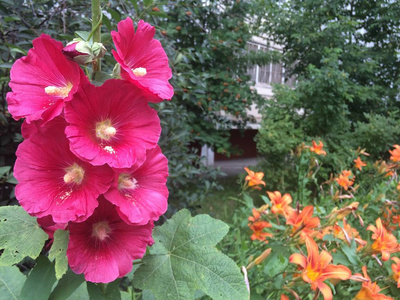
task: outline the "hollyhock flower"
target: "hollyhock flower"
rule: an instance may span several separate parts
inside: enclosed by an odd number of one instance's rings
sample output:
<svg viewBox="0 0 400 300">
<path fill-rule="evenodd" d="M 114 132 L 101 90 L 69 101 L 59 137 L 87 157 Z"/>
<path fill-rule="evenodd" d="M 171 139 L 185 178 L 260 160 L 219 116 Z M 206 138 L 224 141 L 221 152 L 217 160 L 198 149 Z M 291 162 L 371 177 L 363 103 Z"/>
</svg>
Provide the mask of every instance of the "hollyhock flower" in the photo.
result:
<svg viewBox="0 0 400 300">
<path fill-rule="evenodd" d="M 121 77 L 144 90 L 152 96 L 148 101 L 159 102 L 165 99 L 170 100 L 174 93 L 173 88 L 168 81 L 172 76 L 172 73 L 168 63 L 168 58 L 160 42 L 154 38 L 155 28 L 142 20 L 139 21 L 136 33 L 132 21 L 129 17 L 118 23 L 118 32 L 112 31 L 111 34 L 117 51 L 112 51 L 114 57 L 121 67 Z"/>
<path fill-rule="evenodd" d="M 128 169 L 116 169 L 114 181 L 109 191 L 104 194 L 105 198 L 118 207 L 116 208 L 121 217 L 128 223 L 146 224 L 151 220 L 157 220 L 167 209 L 168 190 L 166 186 L 166 182 L 168 174 L 168 162 L 165 156 L 161 152 L 161 148 L 157 147 L 147 151 L 145 162 L 141 165 L 137 163 Z"/>
<path fill-rule="evenodd" d="M 328 285 L 324 283 L 325 280 L 330 279 L 348 280 L 351 276 L 351 271 L 347 267 L 340 265 L 331 265 L 332 257 L 328 252 L 324 250 L 319 253 L 317 245 L 313 239 L 309 237 L 305 238 L 308 256 L 305 256 L 299 253 L 292 254 L 289 258 L 289 262 L 297 264 L 302 270 L 301 276 L 304 281 L 311 284 L 311 289 L 315 291 L 318 288 L 322 294 L 325 300 L 331 300 L 333 297 L 332 292 Z"/>
<path fill-rule="evenodd" d="M 361 168 L 367 165 L 367 164 L 362 161 L 360 157 L 356 157 L 358 158 L 354 160 L 355 164 L 355 167 L 361 171 L 363 169 Z"/>
<path fill-rule="evenodd" d="M 56 230 L 60 229 L 65 230 L 68 224 L 69 223 L 55 223 L 53 220 L 51 215 L 46 216 L 41 218 L 38 218 L 37 221 L 39 225 L 48 235 L 50 239 L 53 239 L 54 234 Z"/>
<path fill-rule="evenodd" d="M 142 258 L 146 250 L 146 246 L 153 244 L 153 240 L 151 236 L 153 227 L 153 222 L 143 225 L 138 225 L 126 224 L 120 217 L 115 206 L 108 202 L 103 197 L 99 197 L 99 205 L 91 216 L 86 221 L 79 223 L 69 223 L 69 229 L 70 233 L 67 254 L 69 264 L 72 270 L 78 274 L 84 273 L 85 280 L 98 283 L 108 283 L 126 275 L 132 268 L 132 262 L 133 260 Z"/>
<path fill-rule="evenodd" d="M 251 223 L 248 224 L 249 228 L 251 229 L 253 233 L 251 237 L 251 240 L 257 240 L 264 241 L 268 243 L 265 238 L 270 237 L 274 236 L 270 233 L 264 231 L 265 228 L 271 228 L 272 226 L 269 222 L 260 220 L 260 214 L 257 210 L 253 208 L 253 216 L 250 216 L 248 219 Z"/>
<path fill-rule="evenodd" d="M 391 265 L 391 266 L 393 273 L 393 278 L 397 283 L 397 288 L 400 288 L 400 259 L 397 257 L 393 257 L 392 260 L 396 263 Z"/>
<path fill-rule="evenodd" d="M 318 155 L 324 155 L 324 156 L 326 155 L 326 151 L 322 150 L 323 146 L 322 140 L 321 142 L 320 140 L 318 145 L 313 139 L 312 141 L 312 145 L 313 146 L 309 147 L 310 151 L 316 153 Z"/>
<path fill-rule="evenodd" d="M 373 231 L 372 239 L 375 240 L 371 247 L 373 254 L 382 253 L 382 260 L 385 261 L 389 260 L 391 253 L 395 253 L 400 251 L 400 248 L 396 238 L 393 234 L 387 232 L 386 228 L 382 225 L 382 221 L 379 217 L 376 221 L 376 227 L 373 225 L 368 225 L 367 230 Z"/>
<path fill-rule="evenodd" d="M 367 273 L 367 266 L 362 266 L 363 275 L 362 275 L 358 273 L 353 275 L 352 277 L 357 277 L 357 276 L 367 280 L 362 283 L 362 287 L 355 297 L 354 300 L 393 300 L 393 298 L 387 296 L 379 293 L 381 290 L 379 286 L 378 286 L 376 282 L 372 283 Z"/>
<path fill-rule="evenodd" d="M 106 81 L 100 88 L 88 83 L 83 84 L 75 95 L 73 101 L 67 103 L 65 109 L 65 118 L 69 124 L 66 128 L 65 132 L 70 141 L 71 151 L 80 158 L 89 162 L 94 165 L 102 165 L 106 163 L 115 168 L 129 168 L 137 161 L 144 161 L 147 149 L 154 148 L 158 141 L 161 130 L 157 111 L 149 107 L 148 103 L 139 89 L 124 81 L 112 79 Z"/>
<path fill-rule="evenodd" d="M 65 122 L 62 118 L 58 117 L 45 125 L 39 132 L 32 134 L 30 138 L 21 143 L 16 153 L 17 157 L 13 173 L 18 181 L 16 188 L 16 197 L 22 206 L 29 214 L 39 217 L 51 215 L 55 223 L 66 223 L 70 221 L 83 221 L 91 215 L 98 204 L 97 197 L 108 190 L 113 178 L 113 170 L 107 166 L 95 167 L 77 158 L 69 149 L 69 144 L 64 132 Z"/>
<path fill-rule="evenodd" d="M 293 212 L 293 208 L 289 206 L 292 201 L 291 195 L 286 193 L 282 196 L 280 192 L 279 191 L 271 192 L 267 191 L 267 193 L 273 205 L 271 208 L 271 212 L 275 214 L 282 215 L 286 217 L 287 217 Z"/>
<path fill-rule="evenodd" d="M 260 189 L 262 188 L 257 185 L 262 185 L 266 186 L 266 183 L 261 179 L 264 177 L 264 173 L 262 172 L 256 172 L 252 171 L 246 167 L 244 169 L 248 174 L 245 178 L 246 181 L 248 181 L 248 186 L 253 188 L 255 189 L 262 190 Z"/>
<path fill-rule="evenodd" d="M 353 185 L 354 184 L 355 176 L 352 175 L 351 171 L 347 170 L 343 170 L 339 177 L 334 180 L 347 191 L 349 187 Z"/>
<path fill-rule="evenodd" d="M 18 120 L 25 117 L 27 123 L 38 120 L 49 121 L 61 113 L 65 102 L 70 101 L 73 95 L 78 89 L 80 81 L 86 79 L 85 75 L 78 65 L 66 58 L 62 53 L 62 43 L 52 39 L 48 35 L 42 34 L 40 37 L 33 40 L 33 44 L 34 48 L 29 51 L 27 56 L 17 60 L 14 64 L 10 72 L 11 80 L 9 85 L 13 91 L 7 94 L 8 108 L 14 119 Z"/>
<path fill-rule="evenodd" d="M 314 209 L 312 205 L 305 207 L 300 213 L 298 210 L 294 210 L 287 220 L 285 224 L 292 225 L 292 236 L 300 232 L 303 239 L 307 235 L 311 235 L 314 233 L 314 229 L 320 225 L 320 219 L 317 217 L 312 217 Z"/>
<path fill-rule="evenodd" d="M 400 146 L 396 144 L 397 145 L 393 145 L 394 149 L 393 150 L 389 150 L 390 155 L 391 153 L 390 160 L 392 160 L 394 162 L 400 162 Z"/>
</svg>

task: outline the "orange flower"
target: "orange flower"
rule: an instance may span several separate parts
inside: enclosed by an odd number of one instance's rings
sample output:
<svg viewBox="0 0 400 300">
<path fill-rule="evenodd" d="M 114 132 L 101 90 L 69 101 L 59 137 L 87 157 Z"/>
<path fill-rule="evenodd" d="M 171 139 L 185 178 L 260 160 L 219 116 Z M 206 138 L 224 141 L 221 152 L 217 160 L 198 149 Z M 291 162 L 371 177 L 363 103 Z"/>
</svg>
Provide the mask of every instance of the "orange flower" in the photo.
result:
<svg viewBox="0 0 400 300">
<path fill-rule="evenodd" d="M 265 238 L 270 237 L 274 236 L 270 233 L 266 232 L 263 232 L 264 228 L 271 228 L 272 226 L 269 222 L 260 220 L 260 214 L 254 207 L 253 209 L 253 216 L 250 216 L 248 219 L 251 223 L 248 224 L 249 228 L 253 231 L 253 233 L 251 237 L 251 240 L 257 240 L 264 241 L 268 243 Z"/>
<path fill-rule="evenodd" d="M 391 153 L 390 159 L 394 162 L 400 162 L 400 146 L 396 144 L 392 146 L 396 149 L 390 150 L 389 151 L 390 155 Z"/>
<path fill-rule="evenodd" d="M 372 238 L 375 240 L 371 247 L 373 254 L 382 253 L 382 260 L 385 261 L 389 260 L 391 253 L 399 252 L 400 248 L 396 238 L 393 234 L 388 233 L 386 229 L 382 224 L 380 217 L 376 221 L 376 227 L 373 225 L 368 225 L 367 230 L 373 231 Z"/>
<path fill-rule="evenodd" d="M 354 184 L 355 176 L 353 176 L 350 170 L 344 170 L 339 176 L 338 178 L 335 178 L 336 182 L 346 190 L 348 190 L 349 187 Z M 352 177 L 351 179 L 349 178 Z"/>
<path fill-rule="evenodd" d="M 291 215 L 287 218 L 286 224 L 291 225 L 293 226 L 292 231 L 293 235 L 300 231 L 301 231 L 302 235 L 310 235 L 315 232 L 311 229 L 318 227 L 320 223 L 320 219 L 317 217 L 312 217 L 314 209 L 315 208 L 311 205 L 306 207 L 305 207 L 302 212 L 298 213 L 300 212 L 298 210 L 294 210 Z"/>
<path fill-rule="evenodd" d="M 397 257 L 393 257 L 392 259 L 395 263 L 396 264 L 392 264 L 391 267 L 393 271 L 393 278 L 396 282 L 397 280 L 397 287 L 400 288 L 400 259 Z"/>
<path fill-rule="evenodd" d="M 387 296 L 379 293 L 381 291 L 380 287 L 376 284 L 376 282 L 372 283 L 367 273 L 367 266 L 362 266 L 363 275 L 359 274 L 360 273 L 354 274 L 354 277 L 359 276 L 363 278 L 369 280 L 367 281 L 362 283 L 362 287 L 361 289 L 355 297 L 354 300 L 393 300 L 393 298 Z"/>
<path fill-rule="evenodd" d="M 328 285 L 323 282 L 327 279 L 333 279 L 346 280 L 351 277 L 351 270 L 344 266 L 331 265 L 332 257 L 327 251 L 323 250 L 319 254 L 317 243 L 309 237 L 306 237 L 306 244 L 308 256 L 307 257 L 299 253 L 292 254 L 289 259 L 290 262 L 299 265 L 302 269 L 301 277 L 306 282 L 311 284 L 311 289 L 314 290 L 319 289 L 325 300 L 331 300 L 333 297 L 332 292 Z"/>
<path fill-rule="evenodd" d="M 356 157 L 358 158 L 354 160 L 355 164 L 355 167 L 361 171 L 363 169 L 361 168 L 367 165 L 367 164 L 362 161 L 360 157 Z"/>
<path fill-rule="evenodd" d="M 323 148 L 323 144 L 320 140 L 318 145 L 313 139 L 312 141 L 312 145 L 313 146 L 309 147 L 310 151 L 316 153 L 318 155 L 324 155 L 325 157 L 326 153 L 322 148 Z"/>
<path fill-rule="evenodd" d="M 245 178 L 246 181 L 248 181 L 248 186 L 252 187 L 255 189 L 261 190 L 261 187 L 257 186 L 262 184 L 262 185 L 266 186 L 266 183 L 261 179 L 264 177 L 264 173 L 262 172 L 255 172 L 250 170 L 246 167 L 244 167 L 244 168 L 248 174 Z"/>
<path fill-rule="evenodd" d="M 267 191 L 267 193 L 273 205 L 271 208 L 271 212 L 274 214 L 282 215 L 286 218 L 293 212 L 293 208 L 289 206 L 292 201 L 291 195 L 286 193 L 282 196 L 280 192 L 279 191 L 271 192 Z"/>
</svg>

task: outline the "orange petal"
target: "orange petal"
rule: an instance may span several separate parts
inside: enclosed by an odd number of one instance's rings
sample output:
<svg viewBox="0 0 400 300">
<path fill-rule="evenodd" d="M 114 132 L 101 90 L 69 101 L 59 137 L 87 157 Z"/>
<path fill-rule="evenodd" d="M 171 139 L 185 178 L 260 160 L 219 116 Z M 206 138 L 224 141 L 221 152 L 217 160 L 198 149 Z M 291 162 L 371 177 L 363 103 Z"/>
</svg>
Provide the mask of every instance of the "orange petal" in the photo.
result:
<svg viewBox="0 0 400 300">
<path fill-rule="evenodd" d="M 336 279 L 347 280 L 351 277 L 351 273 L 350 269 L 344 266 L 340 265 L 337 266 L 333 265 L 329 265 L 323 270 L 323 274 L 322 275 L 326 278 L 331 278 Z"/>
<path fill-rule="evenodd" d="M 290 263 L 294 263 L 302 267 L 303 268 L 305 268 L 307 264 L 306 258 L 305 256 L 300 254 L 301 253 L 294 253 L 289 257 L 289 261 Z"/>
<path fill-rule="evenodd" d="M 332 292 L 328 285 L 320 281 L 318 282 L 317 283 L 318 289 L 320 290 L 324 298 L 324 300 L 332 300 L 333 298 Z"/>
</svg>

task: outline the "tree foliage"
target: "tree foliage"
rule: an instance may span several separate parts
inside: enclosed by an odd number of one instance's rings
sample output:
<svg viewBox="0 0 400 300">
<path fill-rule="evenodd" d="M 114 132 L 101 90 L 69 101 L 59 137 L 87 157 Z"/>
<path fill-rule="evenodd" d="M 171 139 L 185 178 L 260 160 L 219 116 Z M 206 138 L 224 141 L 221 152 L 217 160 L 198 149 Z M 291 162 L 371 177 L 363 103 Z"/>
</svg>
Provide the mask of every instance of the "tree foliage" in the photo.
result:
<svg viewBox="0 0 400 300">
<path fill-rule="evenodd" d="M 321 139 L 325 141 L 330 151 L 335 154 L 325 163 L 332 165 L 336 155 L 344 157 L 348 154 L 350 148 L 367 147 L 367 151 L 375 158 L 381 157 L 391 145 L 397 142 L 400 133 L 394 124 L 398 122 L 399 67 L 400 59 L 398 55 L 400 47 L 400 20 L 397 16 L 400 12 L 400 4 L 396 1 L 375 1 L 341 0 L 325 2 L 310 0 L 304 1 L 293 0 L 289 1 L 264 1 L 258 2 L 267 10 L 262 24 L 264 31 L 274 42 L 283 46 L 283 61 L 289 74 L 296 77 L 297 83 L 293 89 L 276 86 L 274 98 L 263 111 L 264 120 L 258 138 L 260 151 L 271 157 L 278 152 L 267 145 L 274 143 L 283 144 L 279 150 L 280 154 L 289 153 L 293 146 L 312 139 Z M 289 127 L 281 138 L 274 139 L 283 127 Z M 278 169 L 283 166 L 271 160 L 268 163 Z M 373 130 L 377 124 L 385 134 L 379 134 L 378 130 Z"/>
</svg>

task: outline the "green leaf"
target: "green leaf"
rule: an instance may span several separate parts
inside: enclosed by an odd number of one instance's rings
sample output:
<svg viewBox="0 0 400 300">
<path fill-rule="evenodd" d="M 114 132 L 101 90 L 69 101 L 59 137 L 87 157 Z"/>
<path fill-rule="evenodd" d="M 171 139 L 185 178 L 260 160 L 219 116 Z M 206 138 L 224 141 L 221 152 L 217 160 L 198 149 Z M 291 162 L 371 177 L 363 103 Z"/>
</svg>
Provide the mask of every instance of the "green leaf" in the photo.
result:
<svg viewBox="0 0 400 300">
<path fill-rule="evenodd" d="M 8 206 L 6 207 L 0 207 L 0 246 L 4 251 L 0 258 L 0 266 L 8 265 L 12 265 L 19 262 L 24 258 L 28 256 L 34 259 L 39 255 L 48 236 L 39 226 L 35 218 L 28 215 L 22 207 L 16 206 Z"/>
<path fill-rule="evenodd" d="M 22 287 L 27 277 L 21 273 L 17 267 L 13 266 L 4 266 L 0 268 L 0 299 L 19 299 Z"/>
<path fill-rule="evenodd" d="M 145 256 L 142 261 L 143 263 L 135 273 L 133 284 L 139 289 L 148 290 L 158 299 L 193 299 L 196 290 L 201 290 L 215 300 L 222 299 L 247 299 L 249 295 L 242 274 L 235 263 L 216 249 L 215 245 L 225 236 L 229 229 L 226 224 L 207 215 L 198 215 L 192 218 L 188 210 L 181 210 L 162 226 L 155 229 L 153 235 L 155 243 L 150 250 L 150 254 Z"/>
<path fill-rule="evenodd" d="M 357 246 L 355 241 L 354 238 L 351 242 L 351 244 L 349 247 L 347 244 L 343 244 L 341 251 L 345 254 L 347 258 L 353 265 L 357 265 L 362 266 L 362 263 L 358 255 L 357 254 Z"/>
<path fill-rule="evenodd" d="M 48 299 L 52 289 L 53 285 L 56 281 L 54 266 L 54 264 L 49 261 L 47 257 L 41 256 L 37 259 L 37 263 L 30 273 L 22 289 L 21 294 L 21 300 L 39 300 Z"/>
<path fill-rule="evenodd" d="M 86 31 L 76 31 L 75 34 L 78 38 L 80 38 L 85 41 L 88 41 L 89 35 L 90 37 L 90 32 Z"/>
<path fill-rule="evenodd" d="M 97 284 L 89 282 L 87 282 L 87 287 L 89 294 L 91 300 L 117 300 L 121 299 L 121 294 L 119 288 L 120 279 L 119 279 L 107 284 Z"/>
<path fill-rule="evenodd" d="M 138 7 L 137 0 L 131 0 L 129 1 L 133 4 L 136 14 L 138 13 Z"/>
<path fill-rule="evenodd" d="M 54 234 L 54 240 L 53 244 L 49 253 L 49 260 L 55 260 L 55 267 L 56 277 L 58 281 L 63 276 L 67 272 L 68 266 L 68 262 L 66 254 L 67 247 L 68 245 L 69 235 L 68 231 L 57 229 Z"/>
<path fill-rule="evenodd" d="M 68 270 L 64 276 L 59 281 L 57 285 L 51 293 L 49 299 L 50 300 L 64 300 L 68 299 L 71 295 L 75 295 L 77 289 L 81 287 L 83 282 L 85 281 L 83 274 L 75 274 L 72 270 Z M 86 285 L 84 285 L 84 289 L 86 292 L 87 295 Z M 72 299 L 81 299 L 77 297 L 73 298 L 69 298 Z"/>
<path fill-rule="evenodd" d="M 119 22 L 121 20 L 121 16 L 119 12 L 113 9 L 109 8 L 108 11 L 111 15 L 113 19 L 117 22 Z"/>
<path fill-rule="evenodd" d="M 265 262 L 264 273 L 268 275 L 269 277 L 273 277 L 282 272 L 286 269 L 289 262 L 289 258 L 288 260 L 289 254 L 287 248 L 281 247 L 273 247 L 271 253 L 267 258 Z"/>
<path fill-rule="evenodd" d="M 145 7 L 147 7 L 151 5 L 152 5 L 153 1 L 154 0 L 144 0 L 143 3 Z"/>
</svg>

